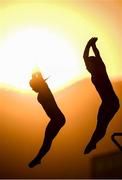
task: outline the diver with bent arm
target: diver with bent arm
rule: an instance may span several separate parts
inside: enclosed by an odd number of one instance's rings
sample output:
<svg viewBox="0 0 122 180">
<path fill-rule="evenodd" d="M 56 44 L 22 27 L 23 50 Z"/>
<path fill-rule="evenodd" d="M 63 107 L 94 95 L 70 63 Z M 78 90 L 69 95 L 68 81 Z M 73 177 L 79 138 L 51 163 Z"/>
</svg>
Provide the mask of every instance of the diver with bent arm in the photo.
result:
<svg viewBox="0 0 122 180">
<path fill-rule="evenodd" d="M 52 93 L 49 88 L 46 82 L 43 78 L 40 72 L 39 72 L 32 74 L 32 78 L 30 81 L 30 85 L 35 92 L 38 93 L 38 97 L 37 98 L 39 103 L 41 104 L 47 115 L 50 119 L 50 121 L 47 126 L 46 128 L 44 140 L 42 145 L 38 153 L 34 159 L 29 163 L 29 167 L 31 168 L 35 166 L 36 165 L 41 163 L 41 160 L 46 154 L 50 149 L 53 141 L 56 136 L 62 127 L 64 126 L 65 122 L 65 118 L 63 114 L 57 105 L 57 104 Z"/>
</svg>

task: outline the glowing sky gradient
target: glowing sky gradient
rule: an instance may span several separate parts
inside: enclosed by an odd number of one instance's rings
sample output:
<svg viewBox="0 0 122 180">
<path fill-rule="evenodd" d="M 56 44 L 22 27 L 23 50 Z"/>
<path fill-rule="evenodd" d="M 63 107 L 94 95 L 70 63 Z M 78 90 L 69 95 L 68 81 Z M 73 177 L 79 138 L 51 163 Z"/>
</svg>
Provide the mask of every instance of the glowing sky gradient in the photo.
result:
<svg viewBox="0 0 122 180">
<path fill-rule="evenodd" d="M 122 74 L 122 59 L 121 61 L 122 53 L 122 47 L 121 49 L 122 39 L 121 33 L 122 25 L 122 5 L 121 1 L 107 1 L 103 0 L 98 2 L 89 0 L 85 1 L 65 1 L 61 0 L 53 1 L 24 0 L 24 1 L 11 0 L 9 1 L 0 1 L 0 79 L 1 85 L 6 85 L 13 86 L 20 89 L 20 90 L 29 88 L 28 82 L 30 78 L 32 69 L 36 65 L 40 67 L 44 76 L 51 76 L 48 82 L 51 88 L 56 89 L 67 86 L 80 79 L 89 76 L 88 72 L 86 71 L 82 56 L 86 44 L 89 39 L 94 36 L 98 37 L 97 45 L 100 50 L 103 59 L 107 67 L 107 71 L 112 78 L 119 78 Z M 43 46 L 44 42 L 47 42 L 46 47 Z M 43 48 L 44 55 L 42 55 L 42 50 Z"/>
<path fill-rule="evenodd" d="M 113 132 L 122 132 L 122 34 L 122 0 L 28 0 L 0 0 L 0 99 L 0 135 L 1 139 L 0 146 L 0 178 L 30 179 L 34 178 L 45 179 L 53 178 L 51 179 L 90 179 L 92 170 L 91 162 L 92 158 L 111 152 L 118 150 L 110 139 Z M 120 108 L 112 120 L 107 130 L 107 133 L 103 140 L 99 143 L 96 150 L 88 155 L 83 154 L 85 148 L 91 137 L 96 125 L 97 121 L 96 117 L 101 103 L 100 97 L 90 79 L 90 75 L 85 68 L 84 62 L 82 57 L 85 46 L 88 40 L 93 36 L 97 36 L 98 40 L 97 45 L 104 61 L 114 89 L 120 101 Z M 46 126 L 49 120 L 44 110 L 37 101 L 37 94 L 33 92 L 28 83 L 31 77 L 31 73 L 34 67 L 39 65 L 45 78 L 50 76 L 47 82 L 53 91 L 56 102 L 66 118 L 66 123 L 56 138 L 49 153 L 45 157 L 42 166 L 38 166 L 31 171 L 26 164 L 34 157 L 43 141 Z M 50 65 L 50 61 L 53 66 Z M 57 89 L 63 89 L 60 91 Z"/>
</svg>

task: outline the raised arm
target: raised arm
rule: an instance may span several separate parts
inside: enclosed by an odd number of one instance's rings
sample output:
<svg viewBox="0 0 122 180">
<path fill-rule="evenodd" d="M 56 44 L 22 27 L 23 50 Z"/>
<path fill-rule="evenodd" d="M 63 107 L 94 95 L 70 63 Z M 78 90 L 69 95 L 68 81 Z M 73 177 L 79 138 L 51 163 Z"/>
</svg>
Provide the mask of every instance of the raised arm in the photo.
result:
<svg viewBox="0 0 122 180">
<path fill-rule="evenodd" d="M 97 49 L 95 46 L 95 44 L 97 40 L 97 38 L 96 37 L 92 37 L 88 42 L 85 48 L 83 56 L 84 60 L 87 60 L 89 56 L 89 51 L 91 46 L 92 46 L 94 53 L 97 53 L 98 50 Z M 96 55 L 97 54 L 95 54 L 95 55 Z"/>
<path fill-rule="evenodd" d="M 85 48 L 83 56 L 84 60 L 87 60 L 89 55 L 90 45 L 91 47 L 91 42 L 89 40 Z"/>
<path fill-rule="evenodd" d="M 99 50 L 97 48 L 95 43 L 92 43 L 92 48 L 95 55 L 95 56 L 99 58 L 100 56 Z"/>
</svg>

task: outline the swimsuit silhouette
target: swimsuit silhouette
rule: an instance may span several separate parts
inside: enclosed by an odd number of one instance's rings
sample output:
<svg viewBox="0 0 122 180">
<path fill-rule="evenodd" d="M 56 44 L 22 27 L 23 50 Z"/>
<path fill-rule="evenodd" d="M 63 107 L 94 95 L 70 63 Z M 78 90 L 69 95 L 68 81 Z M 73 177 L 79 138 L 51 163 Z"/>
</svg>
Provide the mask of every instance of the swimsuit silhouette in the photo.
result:
<svg viewBox="0 0 122 180">
<path fill-rule="evenodd" d="M 53 140 L 60 130 L 65 123 L 65 118 L 63 114 L 58 107 L 54 98 L 47 84 L 43 78 L 40 72 L 38 72 L 32 75 L 32 79 L 30 81 L 30 85 L 34 91 L 38 93 L 38 98 L 37 96 L 38 101 L 42 106 L 46 113 L 50 119 L 50 121 L 46 128 L 44 140 L 42 146 L 39 151 L 36 157 L 29 163 L 29 167 L 31 168 L 35 166 L 36 165 L 41 163 L 41 160 L 50 149 L 51 145 Z"/>
<path fill-rule="evenodd" d="M 97 39 L 98 38 L 91 38 L 88 42 L 85 49 L 83 57 L 84 59 L 87 70 L 91 73 L 91 80 L 99 94 L 101 98 L 102 102 L 99 109 L 97 117 L 97 125 L 95 130 L 90 141 L 86 147 L 84 154 L 86 154 L 96 148 L 96 144 L 104 137 L 109 123 L 119 108 L 119 102 L 118 98 L 115 93 L 113 89 L 110 81 L 106 71 L 106 68 L 101 58 L 98 50 L 95 43 L 96 43 Z M 89 52 L 91 46 L 95 55 L 96 56 L 89 56 Z"/>
</svg>

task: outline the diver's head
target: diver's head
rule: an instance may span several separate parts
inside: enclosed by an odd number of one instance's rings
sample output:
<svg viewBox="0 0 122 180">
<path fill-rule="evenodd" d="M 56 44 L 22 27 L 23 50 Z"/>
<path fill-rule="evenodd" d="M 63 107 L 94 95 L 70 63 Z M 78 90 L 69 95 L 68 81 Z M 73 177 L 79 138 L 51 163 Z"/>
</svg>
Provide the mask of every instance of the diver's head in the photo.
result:
<svg viewBox="0 0 122 180">
<path fill-rule="evenodd" d="M 37 72 L 32 74 L 32 78 L 29 83 L 31 87 L 34 91 L 38 93 L 40 90 L 42 82 L 43 84 L 45 80 L 43 78 L 40 72 Z"/>
<path fill-rule="evenodd" d="M 89 57 L 89 61 L 94 61 L 96 60 L 96 56 L 89 56 L 88 59 Z M 94 63 L 95 63 L 96 62 L 94 62 Z"/>
<path fill-rule="evenodd" d="M 38 93 L 40 90 L 40 80 L 39 82 L 36 78 L 32 78 L 29 83 L 31 87 L 34 91 Z"/>
</svg>

